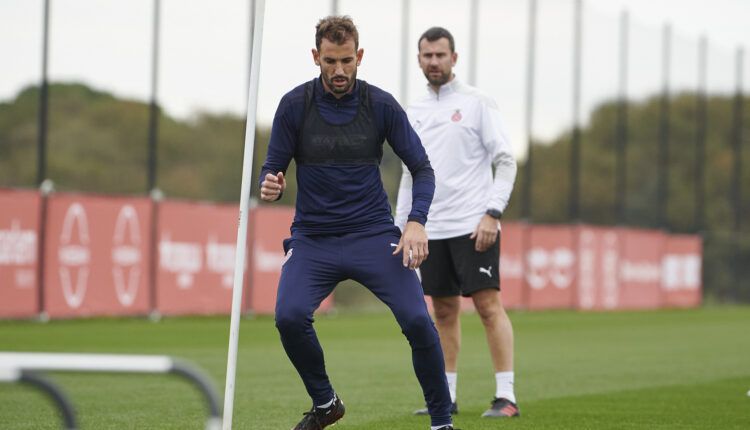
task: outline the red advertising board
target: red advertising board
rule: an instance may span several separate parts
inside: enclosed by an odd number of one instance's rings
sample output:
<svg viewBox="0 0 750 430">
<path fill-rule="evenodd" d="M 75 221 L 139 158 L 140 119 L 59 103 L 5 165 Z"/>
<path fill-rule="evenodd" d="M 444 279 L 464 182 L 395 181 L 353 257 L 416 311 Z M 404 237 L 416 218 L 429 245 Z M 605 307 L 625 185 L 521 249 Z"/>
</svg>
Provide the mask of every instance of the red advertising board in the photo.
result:
<svg viewBox="0 0 750 430">
<path fill-rule="evenodd" d="M 502 224 L 501 241 L 501 248 L 499 265 L 501 285 L 501 294 L 504 307 L 509 309 L 514 308 L 519 308 L 523 307 L 524 269 L 523 258 L 524 252 L 523 248 L 524 244 L 524 232 L 526 224 L 518 222 L 507 222 Z"/>
<path fill-rule="evenodd" d="M 237 205 L 221 205 L 181 201 L 165 201 L 159 204 L 158 215 L 158 245 L 156 287 L 156 310 L 165 315 L 198 314 L 225 314 L 231 311 L 233 279 L 239 210 Z"/>
<path fill-rule="evenodd" d="M 277 288 L 281 273 L 281 268 L 285 258 L 282 241 L 290 236 L 290 229 L 294 216 L 294 208 L 279 206 L 264 206 L 254 207 L 251 213 L 251 224 L 250 233 L 251 253 L 250 284 L 248 300 L 248 307 L 251 312 L 259 314 L 273 314 L 275 310 Z M 327 311 L 331 309 L 333 304 L 333 296 L 329 296 L 320 306 L 319 311 Z"/>
<path fill-rule="evenodd" d="M 665 248 L 666 237 L 664 233 L 651 230 L 629 229 L 620 230 L 619 286 L 618 309 L 655 309 L 661 307 L 661 278 L 662 260 Z"/>
<path fill-rule="evenodd" d="M 129 315 L 146 314 L 149 310 L 150 289 L 149 280 L 150 261 L 151 201 L 145 198 L 127 198 L 92 196 L 73 194 L 55 194 L 48 198 L 47 206 L 43 309 L 51 317 L 68 317 L 106 315 Z"/>
<path fill-rule="evenodd" d="M 0 193 L 0 318 L 19 318 L 33 316 L 39 312 L 39 283 L 37 278 L 38 264 L 38 245 L 40 214 L 40 197 L 38 191 L 27 191 L 2 189 Z"/>
<path fill-rule="evenodd" d="M 544 309 L 565 309 L 572 308 L 574 303 L 574 284 L 576 275 L 575 230 L 572 226 L 555 226 L 535 225 L 528 227 L 528 249 L 526 249 L 525 270 L 525 279 L 527 287 L 526 307 L 531 310 Z"/>
<path fill-rule="evenodd" d="M 576 308 L 583 310 L 607 310 L 616 309 L 619 304 L 619 258 L 620 248 L 618 229 L 601 227 L 579 226 L 577 230 L 578 236 L 577 244 L 578 248 L 577 283 Z"/>
<path fill-rule="evenodd" d="M 44 310 L 51 318 L 108 315 L 143 315 L 154 309 L 166 315 L 230 313 L 231 305 L 237 229 L 238 206 L 169 201 L 158 204 L 157 254 L 151 255 L 153 203 L 148 199 L 67 194 L 53 194 L 46 201 L 43 280 L 37 280 L 40 218 L 43 200 L 37 191 L 0 190 L 0 318 L 25 318 Z M 669 235 L 659 231 L 585 226 L 537 226 L 512 221 L 503 224 L 499 270 L 505 308 L 605 310 L 700 306 L 702 297 L 702 242 L 698 235 Z M 248 228 L 248 253 L 243 310 L 260 314 L 274 314 L 276 293 L 284 258 L 282 243 L 288 236 L 295 209 L 270 205 L 252 208 Z M 474 310 L 472 299 L 462 298 L 462 310 Z M 333 296 L 321 303 L 322 312 L 333 308 Z M 156 267 L 156 285 L 150 285 L 151 268 Z"/>
<path fill-rule="evenodd" d="M 667 238 L 662 265 L 662 307 L 695 307 L 700 306 L 702 298 L 702 241 L 700 237 L 695 235 L 671 235 Z"/>
</svg>

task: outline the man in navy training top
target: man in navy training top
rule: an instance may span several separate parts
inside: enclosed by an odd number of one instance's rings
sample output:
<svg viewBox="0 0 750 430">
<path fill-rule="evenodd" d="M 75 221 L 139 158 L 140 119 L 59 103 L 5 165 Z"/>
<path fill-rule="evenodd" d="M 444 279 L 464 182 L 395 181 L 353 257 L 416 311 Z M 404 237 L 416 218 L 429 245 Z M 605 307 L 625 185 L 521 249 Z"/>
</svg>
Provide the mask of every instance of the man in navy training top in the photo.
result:
<svg viewBox="0 0 750 430">
<path fill-rule="evenodd" d="M 344 406 L 332 387 L 325 369 L 323 352 L 313 327 L 313 313 L 340 281 L 352 279 L 364 285 L 391 309 L 411 347 L 413 366 L 430 413 L 432 430 L 453 430 L 450 412 L 451 403 L 438 334 L 427 310 L 415 270 L 427 256 L 427 238 L 424 227 L 434 191 L 434 173 L 421 142 L 409 123 L 406 114 L 390 94 L 355 77 L 364 49 L 358 48 L 358 31 L 350 17 L 329 16 L 316 25 L 316 49 L 312 50 L 313 60 L 321 71 L 320 76 L 293 89 L 282 98 L 274 118 L 267 156 L 261 172 L 261 200 L 278 201 L 286 186 L 284 174 L 292 158 L 296 161 L 298 190 L 291 236 L 282 243 L 286 255 L 278 288 L 275 319 L 285 351 L 301 377 L 314 406 L 292 430 L 320 430 L 334 423 L 344 415 Z M 403 234 L 395 227 L 379 169 L 385 139 L 413 175 L 412 206 Z"/>
</svg>

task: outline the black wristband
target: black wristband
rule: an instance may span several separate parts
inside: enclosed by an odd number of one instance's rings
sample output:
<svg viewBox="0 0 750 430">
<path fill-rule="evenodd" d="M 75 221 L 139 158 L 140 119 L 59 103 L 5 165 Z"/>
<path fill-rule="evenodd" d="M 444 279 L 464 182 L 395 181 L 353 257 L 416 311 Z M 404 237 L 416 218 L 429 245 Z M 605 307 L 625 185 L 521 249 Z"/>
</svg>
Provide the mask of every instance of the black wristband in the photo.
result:
<svg viewBox="0 0 750 430">
<path fill-rule="evenodd" d="M 494 209 L 487 209 L 486 214 L 498 220 L 501 219 L 502 215 L 502 213 L 500 210 Z"/>
</svg>

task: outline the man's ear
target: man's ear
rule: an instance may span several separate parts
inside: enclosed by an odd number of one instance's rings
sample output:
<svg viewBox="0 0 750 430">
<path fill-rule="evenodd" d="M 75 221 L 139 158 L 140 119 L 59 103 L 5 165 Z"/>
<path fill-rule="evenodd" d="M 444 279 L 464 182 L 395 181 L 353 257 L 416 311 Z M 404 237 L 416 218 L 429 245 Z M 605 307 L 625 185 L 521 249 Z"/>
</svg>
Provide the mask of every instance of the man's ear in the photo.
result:
<svg viewBox="0 0 750 430">
<path fill-rule="evenodd" d="M 320 54 L 318 50 L 314 48 L 312 48 L 311 51 L 315 65 L 318 66 L 320 66 Z"/>
<path fill-rule="evenodd" d="M 356 62 L 358 67 L 360 65 L 363 57 L 364 52 L 363 48 L 361 48 L 357 51 L 356 56 L 357 60 Z"/>
<path fill-rule="evenodd" d="M 458 53 L 454 52 L 452 54 L 452 65 L 455 66 L 457 62 Z"/>
</svg>

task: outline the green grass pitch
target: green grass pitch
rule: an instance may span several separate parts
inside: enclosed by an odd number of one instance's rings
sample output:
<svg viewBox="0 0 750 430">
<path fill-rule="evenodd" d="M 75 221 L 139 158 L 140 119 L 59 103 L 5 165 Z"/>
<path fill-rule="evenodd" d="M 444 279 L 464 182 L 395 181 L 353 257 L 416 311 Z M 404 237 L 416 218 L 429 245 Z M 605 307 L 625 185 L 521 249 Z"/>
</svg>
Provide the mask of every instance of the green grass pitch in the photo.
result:
<svg viewBox="0 0 750 430">
<path fill-rule="evenodd" d="M 699 310 L 607 313 L 544 312 L 511 312 L 516 334 L 516 388 L 523 417 L 509 421 L 494 421 L 479 418 L 494 393 L 494 379 L 480 321 L 475 314 L 463 318 L 463 349 L 459 364 L 458 392 L 460 412 L 454 423 L 463 430 L 506 429 L 750 429 L 750 307 L 711 307 Z M 341 314 L 317 317 L 316 327 L 326 353 L 329 374 L 348 411 L 336 430 L 429 429 L 428 419 L 410 414 L 424 403 L 411 367 L 409 348 L 390 313 Z M 0 321 L 0 351 L 25 351 L 166 354 L 190 359 L 209 372 L 223 395 L 229 317 L 199 318 L 168 318 L 156 323 L 141 319 L 107 319 L 56 321 L 48 323 Z M 71 395 L 83 429 L 202 429 L 206 411 L 196 390 L 182 380 L 162 375 L 86 374 L 55 373 L 50 376 Z M 291 428 L 310 405 L 299 378 L 284 355 L 271 317 L 242 320 L 235 402 L 234 429 L 275 430 Z M 39 391 L 22 385 L 1 383 L 0 388 L 0 429 L 58 429 L 61 425 L 56 412 Z"/>
</svg>

